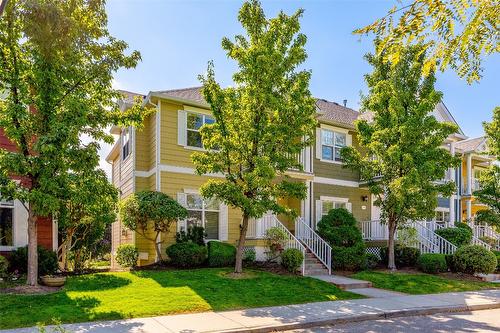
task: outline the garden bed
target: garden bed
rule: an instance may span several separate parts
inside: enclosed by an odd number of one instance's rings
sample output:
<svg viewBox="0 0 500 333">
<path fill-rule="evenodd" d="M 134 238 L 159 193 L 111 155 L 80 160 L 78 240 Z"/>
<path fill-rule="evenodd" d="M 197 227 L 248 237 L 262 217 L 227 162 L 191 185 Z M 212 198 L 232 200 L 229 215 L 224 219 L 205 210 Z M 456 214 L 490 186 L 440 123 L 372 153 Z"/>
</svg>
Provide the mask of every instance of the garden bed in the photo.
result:
<svg viewBox="0 0 500 333">
<path fill-rule="evenodd" d="M 149 270 L 69 276 L 65 286 L 59 291 L 44 295 L 22 295 L 0 294 L 0 312 L 2 316 L 0 328 L 10 328 L 32 326 L 39 322 L 51 323 L 53 318 L 64 323 L 140 317 L 195 312 L 226 310 L 346 299 L 361 298 L 362 296 L 344 291 L 328 283 L 308 277 L 275 274 L 258 270 L 247 270 L 255 276 L 243 279 L 235 279 L 225 275 L 231 272 L 230 268 L 204 268 L 189 270 Z"/>
</svg>

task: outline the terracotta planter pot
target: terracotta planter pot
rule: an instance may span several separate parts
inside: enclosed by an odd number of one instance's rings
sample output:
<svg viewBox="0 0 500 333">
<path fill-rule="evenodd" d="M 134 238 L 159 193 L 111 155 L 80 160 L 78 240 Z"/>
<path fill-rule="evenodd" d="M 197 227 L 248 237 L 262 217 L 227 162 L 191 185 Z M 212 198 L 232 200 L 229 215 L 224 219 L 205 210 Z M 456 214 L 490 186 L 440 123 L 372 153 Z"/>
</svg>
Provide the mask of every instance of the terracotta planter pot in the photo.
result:
<svg viewBox="0 0 500 333">
<path fill-rule="evenodd" d="M 41 279 L 42 283 L 47 286 L 52 287 L 60 287 L 64 285 L 66 280 L 66 277 L 64 276 L 42 276 Z"/>
</svg>

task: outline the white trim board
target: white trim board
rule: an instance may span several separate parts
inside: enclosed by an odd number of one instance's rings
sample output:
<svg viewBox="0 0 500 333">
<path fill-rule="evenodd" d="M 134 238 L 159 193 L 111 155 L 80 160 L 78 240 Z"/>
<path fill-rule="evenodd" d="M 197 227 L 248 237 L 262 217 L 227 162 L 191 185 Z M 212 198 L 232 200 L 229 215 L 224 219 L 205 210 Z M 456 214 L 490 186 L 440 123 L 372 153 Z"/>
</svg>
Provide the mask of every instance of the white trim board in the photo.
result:
<svg viewBox="0 0 500 333">
<path fill-rule="evenodd" d="M 196 172 L 194 168 L 176 166 L 163 164 L 159 164 L 158 168 L 160 172 L 168 172 L 179 173 L 183 174 L 196 175 Z M 156 173 L 157 170 L 156 166 L 148 171 L 136 171 L 135 175 L 138 177 L 148 178 Z M 222 174 L 207 174 L 203 176 L 205 176 L 222 178 L 225 176 Z"/>
<path fill-rule="evenodd" d="M 315 176 L 313 180 L 314 183 L 318 183 L 322 184 L 333 185 L 343 186 L 350 187 L 359 187 L 359 182 L 332 178 L 320 177 Z"/>
</svg>

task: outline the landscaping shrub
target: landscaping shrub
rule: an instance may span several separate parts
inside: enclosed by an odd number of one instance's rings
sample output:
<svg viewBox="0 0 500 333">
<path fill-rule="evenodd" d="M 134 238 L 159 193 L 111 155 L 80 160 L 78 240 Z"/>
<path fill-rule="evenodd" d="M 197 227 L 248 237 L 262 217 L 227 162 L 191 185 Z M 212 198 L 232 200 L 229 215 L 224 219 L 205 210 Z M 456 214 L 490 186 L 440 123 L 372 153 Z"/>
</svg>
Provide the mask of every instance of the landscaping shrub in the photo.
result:
<svg viewBox="0 0 500 333">
<path fill-rule="evenodd" d="M 493 251 L 493 252 L 495 255 L 497 259 L 497 264 L 496 271 L 499 272 L 500 272 L 500 251 Z"/>
<path fill-rule="evenodd" d="M 251 247 L 252 248 L 245 248 L 244 250 L 243 257 L 243 261 L 246 263 L 252 263 L 256 261 L 256 252 L 255 248 Z"/>
<path fill-rule="evenodd" d="M 186 242 L 184 243 L 177 243 L 170 246 L 166 249 L 166 253 L 170 259 L 171 264 L 177 267 L 187 268 L 200 266 L 206 260 L 207 256 L 207 248 L 203 246 L 190 242 Z"/>
<path fill-rule="evenodd" d="M 379 259 L 375 254 L 371 253 L 366 253 L 365 263 L 365 267 L 363 268 L 369 269 L 373 269 L 377 267 L 380 260 Z"/>
<path fill-rule="evenodd" d="M 297 249 L 291 248 L 284 250 L 281 255 L 281 265 L 290 272 L 294 273 L 298 270 L 302 263 L 304 259 L 304 257 L 301 251 Z"/>
<path fill-rule="evenodd" d="M 189 226 L 186 231 L 182 230 L 176 233 L 176 242 L 179 243 L 192 242 L 199 245 L 204 246 L 205 244 L 205 240 L 206 234 L 205 229 L 201 226 Z"/>
<path fill-rule="evenodd" d="M 447 266 L 446 259 L 444 254 L 432 253 L 426 253 L 428 254 L 423 254 L 418 258 L 417 265 L 419 269 L 426 273 L 430 273 L 433 274 L 441 272 L 447 272 Z"/>
<path fill-rule="evenodd" d="M 459 248 L 454 255 L 454 263 L 456 267 L 457 271 L 470 274 L 479 273 L 484 273 L 486 274 L 494 272 L 497 266 L 497 258 L 494 253 L 490 251 L 479 245 L 468 245 Z"/>
<path fill-rule="evenodd" d="M 480 237 L 479 239 L 489 245 L 494 248 L 495 247 L 497 243 L 497 239 L 490 237 L 486 236 L 482 236 L 484 237 Z"/>
<path fill-rule="evenodd" d="M 6 276 L 7 275 L 8 265 L 9 265 L 7 260 L 4 256 L 0 255 L 0 278 L 2 278 Z"/>
<path fill-rule="evenodd" d="M 460 222 L 461 223 L 456 223 L 454 224 L 456 228 L 461 228 L 471 231 L 469 232 L 473 232 L 472 228 L 466 223 Z"/>
<path fill-rule="evenodd" d="M 58 262 L 56 253 L 45 248 L 41 246 L 38 246 L 38 276 L 50 275 L 54 274 L 58 269 Z M 10 257 L 10 269 L 14 271 L 18 271 L 20 273 L 27 273 L 28 257 L 28 249 L 26 245 L 25 247 L 21 247 L 13 251 Z"/>
<path fill-rule="evenodd" d="M 365 245 L 363 241 L 361 232 L 358 228 L 357 223 L 353 215 L 347 209 L 341 208 L 330 210 L 318 223 L 317 228 L 318 234 L 332 246 L 332 267 L 336 269 L 356 270 L 362 268 L 366 263 Z"/>
<path fill-rule="evenodd" d="M 118 247 L 116 256 L 116 260 L 119 265 L 123 267 L 128 268 L 134 267 L 138 264 L 137 263 L 139 256 L 139 252 L 136 246 L 131 244 L 123 244 Z"/>
<path fill-rule="evenodd" d="M 416 248 L 410 247 L 406 247 L 396 244 L 394 249 L 395 253 L 395 263 L 397 267 L 414 267 L 417 263 L 417 261 L 420 255 L 420 250 Z M 388 264 L 388 247 L 384 247 L 380 249 L 381 260 L 384 264 Z"/>
<path fill-rule="evenodd" d="M 235 261 L 236 253 L 236 247 L 230 244 L 217 241 L 209 241 L 207 245 L 208 251 L 208 263 L 210 267 L 224 267 L 234 265 Z"/>
<path fill-rule="evenodd" d="M 470 244 L 473 234 L 470 228 L 464 224 L 467 227 L 461 226 L 463 227 L 453 227 L 438 229 L 434 232 L 437 234 L 458 247 Z"/>
<path fill-rule="evenodd" d="M 278 227 L 273 227 L 266 230 L 265 235 L 265 242 L 268 249 L 267 256 L 269 261 L 273 260 L 278 258 L 280 254 L 283 250 L 288 237 L 285 231 Z"/>
<path fill-rule="evenodd" d="M 454 254 L 446 254 L 445 257 L 446 262 L 447 266 L 448 269 L 452 272 L 457 272 L 457 271 L 455 263 Z"/>
</svg>

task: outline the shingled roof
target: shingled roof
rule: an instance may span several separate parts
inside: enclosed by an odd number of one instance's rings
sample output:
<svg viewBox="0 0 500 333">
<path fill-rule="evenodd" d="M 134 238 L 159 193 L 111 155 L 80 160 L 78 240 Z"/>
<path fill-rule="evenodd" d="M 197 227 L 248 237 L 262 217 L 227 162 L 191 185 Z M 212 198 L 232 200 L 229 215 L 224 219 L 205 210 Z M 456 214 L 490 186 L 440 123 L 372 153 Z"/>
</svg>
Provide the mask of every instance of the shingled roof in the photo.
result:
<svg viewBox="0 0 500 333">
<path fill-rule="evenodd" d="M 460 150 L 465 153 L 465 152 L 469 152 L 476 151 L 486 139 L 485 137 L 480 137 L 476 138 L 473 138 L 457 142 L 455 145 L 455 148 Z"/>
<path fill-rule="evenodd" d="M 142 98 L 146 97 L 145 96 L 141 94 L 128 91 L 124 90 L 118 90 L 123 96 L 122 102 L 130 104 L 133 103 L 136 96 L 140 96 Z"/>
<path fill-rule="evenodd" d="M 316 105 L 318 109 L 318 120 L 341 125 L 347 126 L 352 128 L 354 122 L 357 118 L 359 114 L 357 111 L 323 99 L 316 99 Z M 158 91 L 152 92 L 155 94 L 167 98 L 171 98 L 194 102 L 200 104 L 206 104 L 206 103 L 201 93 L 201 87 L 193 87 L 189 88 Z"/>
</svg>

